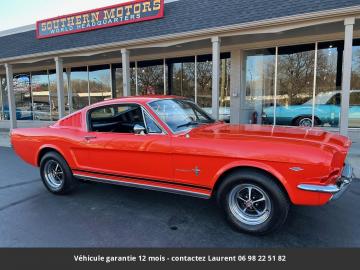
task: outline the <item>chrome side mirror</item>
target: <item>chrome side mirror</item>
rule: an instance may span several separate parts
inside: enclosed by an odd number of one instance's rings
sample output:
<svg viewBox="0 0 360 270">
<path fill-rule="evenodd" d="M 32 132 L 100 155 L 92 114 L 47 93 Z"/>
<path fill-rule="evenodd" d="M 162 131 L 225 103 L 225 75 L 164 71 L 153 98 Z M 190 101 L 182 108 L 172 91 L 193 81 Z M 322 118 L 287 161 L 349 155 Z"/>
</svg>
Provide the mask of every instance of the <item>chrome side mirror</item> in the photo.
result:
<svg viewBox="0 0 360 270">
<path fill-rule="evenodd" d="M 146 128 L 144 126 L 137 124 L 136 124 L 133 129 L 134 130 L 134 134 L 137 135 L 145 135 L 146 133 Z"/>
</svg>

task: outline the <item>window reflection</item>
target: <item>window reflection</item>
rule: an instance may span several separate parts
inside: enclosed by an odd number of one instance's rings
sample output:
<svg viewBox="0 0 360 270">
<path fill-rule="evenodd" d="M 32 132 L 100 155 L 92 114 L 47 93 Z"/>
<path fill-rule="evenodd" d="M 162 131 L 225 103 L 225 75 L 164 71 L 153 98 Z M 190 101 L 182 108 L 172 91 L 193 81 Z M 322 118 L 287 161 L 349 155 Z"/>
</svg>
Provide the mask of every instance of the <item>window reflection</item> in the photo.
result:
<svg viewBox="0 0 360 270">
<path fill-rule="evenodd" d="M 9 120 L 9 113 L 8 100 L 6 80 L 5 76 L 3 77 L 0 76 L 0 120 Z"/>
<path fill-rule="evenodd" d="M 198 95 L 197 98 L 197 102 L 200 107 L 204 108 L 205 111 L 210 114 L 212 113 L 212 57 L 211 55 L 207 55 L 205 56 L 198 56 L 197 69 L 197 77 L 198 75 L 197 82 L 197 91 Z"/>
<path fill-rule="evenodd" d="M 32 98 L 33 106 L 32 104 L 33 112 L 33 120 L 43 120 L 47 121 L 51 120 L 51 116 L 50 99 L 51 96 L 49 92 L 49 80 L 47 71 L 42 71 L 40 72 L 33 72 L 31 75 L 31 84 Z"/>
<path fill-rule="evenodd" d="M 230 58 L 224 58 L 226 59 L 221 59 L 221 63 L 220 70 L 221 74 L 220 79 L 220 95 L 219 100 L 220 104 L 219 119 L 221 120 L 225 120 L 226 122 L 230 122 L 230 82 L 231 66 L 231 62 Z"/>
<path fill-rule="evenodd" d="M 246 122 L 256 124 L 273 124 L 274 120 L 274 90 L 275 68 L 275 49 L 265 49 L 261 50 L 248 51 L 245 56 L 246 82 L 246 99 L 244 111 L 246 114 Z"/>
<path fill-rule="evenodd" d="M 80 68 L 73 68 L 71 71 L 71 75 L 72 97 L 72 103 L 74 111 L 81 109 L 89 105 L 90 101 L 89 102 L 88 80 L 88 76 L 87 67 L 84 67 Z"/>
<path fill-rule="evenodd" d="M 158 61 L 154 61 L 138 62 L 138 87 L 139 95 L 164 95 L 164 68 L 163 61 L 159 60 Z"/>
<path fill-rule="evenodd" d="M 114 64 L 113 67 L 113 78 L 115 78 L 115 98 L 119 98 L 123 96 L 123 74 L 122 65 L 120 64 Z M 136 96 L 136 74 L 135 63 L 131 63 L 130 66 L 130 92 L 132 96 Z"/>
<path fill-rule="evenodd" d="M 113 71 L 112 69 L 113 74 L 113 78 L 115 86 L 115 97 L 118 98 L 122 97 L 123 95 L 123 73 L 121 65 L 114 64 L 113 66 L 112 64 Z"/>
<path fill-rule="evenodd" d="M 16 109 L 16 116 L 17 120 L 33 120 L 32 107 L 32 100 L 31 91 L 30 74 L 29 73 L 25 73 L 23 74 L 14 74 L 14 80 L 13 78 Z"/>
<path fill-rule="evenodd" d="M 208 114 L 212 114 L 212 55 L 202 55 L 197 57 L 197 65 L 195 65 L 195 56 L 188 57 L 169 59 L 166 61 L 169 68 L 169 85 L 170 93 L 174 95 L 186 97 L 194 101 L 205 110 Z M 221 54 L 220 71 L 219 114 L 220 120 L 230 121 L 230 72 L 231 70 L 230 53 L 225 53 Z M 195 93 L 195 85 L 197 82 L 197 93 Z M 197 72 L 197 78 L 194 77 Z"/>
<path fill-rule="evenodd" d="M 136 74 L 137 74 L 136 70 L 135 63 L 131 63 L 130 66 L 130 92 L 132 96 L 134 96 L 138 95 L 136 88 L 137 81 L 136 78 Z"/>
<path fill-rule="evenodd" d="M 359 128 L 360 126 L 360 40 L 355 40 L 353 46 L 352 72 L 352 77 L 351 88 L 352 90 L 350 94 L 349 120 L 349 127 L 355 128 Z"/>
<path fill-rule="evenodd" d="M 195 57 L 188 57 L 184 58 L 174 59 L 167 62 L 171 70 L 170 72 L 171 76 L 170 86 L 172 95 L 186 97 L 194 101 L 195 101 Z"/>
<path fill-rule="evenodd" d="M 107 100 L 112 98 L 111 88 L 110 71 L 110 65 L 105 65 L 103 66 L 93 66 L 89 67 L 89 76 L 90 98 L 90 103 L 93 104 L 102 101 Z"/>
<path fill-rule="evenodd" d="M 342 73 L 341 71 L 343 55 L 343 42 L 331 42 L 327 43 L 319 43 L 318 47 L 316 92 L 314 116 L 314 126 L 338 127 L 339 123 L 341 108 L 341 79 Z M 312 99 L 308 103 L 308 105 L 312 105 Z"/>
<path fill-rule="evenodd" d="M 276 100 L 277 105 L 276 110 L 276 125 L 303 126 L 312 127 L 312 106 L 309 102 L 313 96 L 314 69 L 315 53 L 315 44 L 310 44 L 308 45 L 281 47 L 279 48 L 278 65 L 278 76 L 277 80 L 278 86 Z"/>
<path fill-rule="evenodd" d="M 56 71 L 54 70 L 49 70 L 49 82 L 50 96 L 51 114 L 52 120 L 58 120 L 59 118 L 58 101 L 57 86 Z M 72 107 L 70 103 L 71 103 L 71 98 L 68 97 L 72 95 L 71 94 L 68 89 L 68 85 L 69 77 L 68 79 L 68 74 L 65 69 L 63 74 L 64 86 L 64 91 L 65 115 L 67 115 L 71 113 Z M 69 74 L 71 77 L 71 72 Z"/>
</svg>

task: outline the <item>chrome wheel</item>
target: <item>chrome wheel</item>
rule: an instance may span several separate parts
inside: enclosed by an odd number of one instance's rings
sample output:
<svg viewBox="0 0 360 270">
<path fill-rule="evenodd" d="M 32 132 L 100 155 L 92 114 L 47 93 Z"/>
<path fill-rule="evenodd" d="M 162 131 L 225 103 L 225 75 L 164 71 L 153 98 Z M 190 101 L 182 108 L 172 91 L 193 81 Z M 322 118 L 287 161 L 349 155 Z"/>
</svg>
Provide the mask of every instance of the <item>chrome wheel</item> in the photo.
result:
<svg viewBox="0 0 360 270">
<path fill-rule="evenodd" d="M 228 198 L 229 207 L 231 212 L 237 220 L 245 224 L 254 226 L 259 225 L 267 221 L 270 217 L 272 208 L 270 199 L 268 195 L 264 190 L 257 186 L 252 184 L 242 184 L 234 187 L 231 191 Z"/>
<path fill-rule="evenodd" d="M 312 119 L 308 118 L 302 118 L 299 122 L 299 126 L 306 127 L 312 127 L 313 124 Z"/>
<path fill-rule="evenodd" d="M 53 189 L 56 190 L 60 190 L 64 183 L 64 172 L 61 166 L 58 162 L 54 160 L 49 160 L 46 164 L 44 168 L 44 173 L 47 184 Z"/>
</svg>

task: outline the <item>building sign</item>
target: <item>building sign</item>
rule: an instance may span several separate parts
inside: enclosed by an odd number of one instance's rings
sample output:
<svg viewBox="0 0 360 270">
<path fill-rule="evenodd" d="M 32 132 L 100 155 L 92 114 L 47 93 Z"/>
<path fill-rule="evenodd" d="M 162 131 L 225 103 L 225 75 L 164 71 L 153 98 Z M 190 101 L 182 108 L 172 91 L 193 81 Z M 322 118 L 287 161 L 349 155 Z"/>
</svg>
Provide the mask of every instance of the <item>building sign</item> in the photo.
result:
<svg viewBox="0 0 360 270">
<path fill-rule="evenodd" d="M 110 27 L 150 20 L 161 18 L 164 16 L 164 0 L 137 0 L 135 1 L 116 5 L 94 10 L 48 19 L 36 22 L 36 31 L 38 39 L 47 38 L 63 35 L 76 33 Z"/>
</svg>

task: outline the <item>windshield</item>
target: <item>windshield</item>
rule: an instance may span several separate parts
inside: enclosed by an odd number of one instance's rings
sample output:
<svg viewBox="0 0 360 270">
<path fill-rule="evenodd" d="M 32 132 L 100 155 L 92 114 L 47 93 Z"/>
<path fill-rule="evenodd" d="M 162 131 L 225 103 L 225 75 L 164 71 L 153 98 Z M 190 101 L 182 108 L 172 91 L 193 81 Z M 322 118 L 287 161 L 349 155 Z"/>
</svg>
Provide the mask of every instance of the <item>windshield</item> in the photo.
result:
<svg viewBox="0 0 360 270">
<path fill-rule="evenodd" d="M 162 121 L 167 124 L 170 129 L 175 133 L 190 129 L 195 127 L 199 125 L 212 123 L 216 122 L 212 118 L 205 113 L 202 109 L 192 102 L 187 100 L 169 99 L 151 102 L 149 105 Z"/>
<path fill-rule="evenodd" d="M 318 105 L 334 104 L 335 106 L 340 101 L 336 100 L 341 97 L 340 93 L 339 93 L 332 91 L 330 92 L 323 92 L 318 94 L 315 99 L 315 104 Z M 303 105 L 312 105 L 313 101 L 313 99 L 310 99 L 310 100 L 304 103 Z"/>
</svg>

